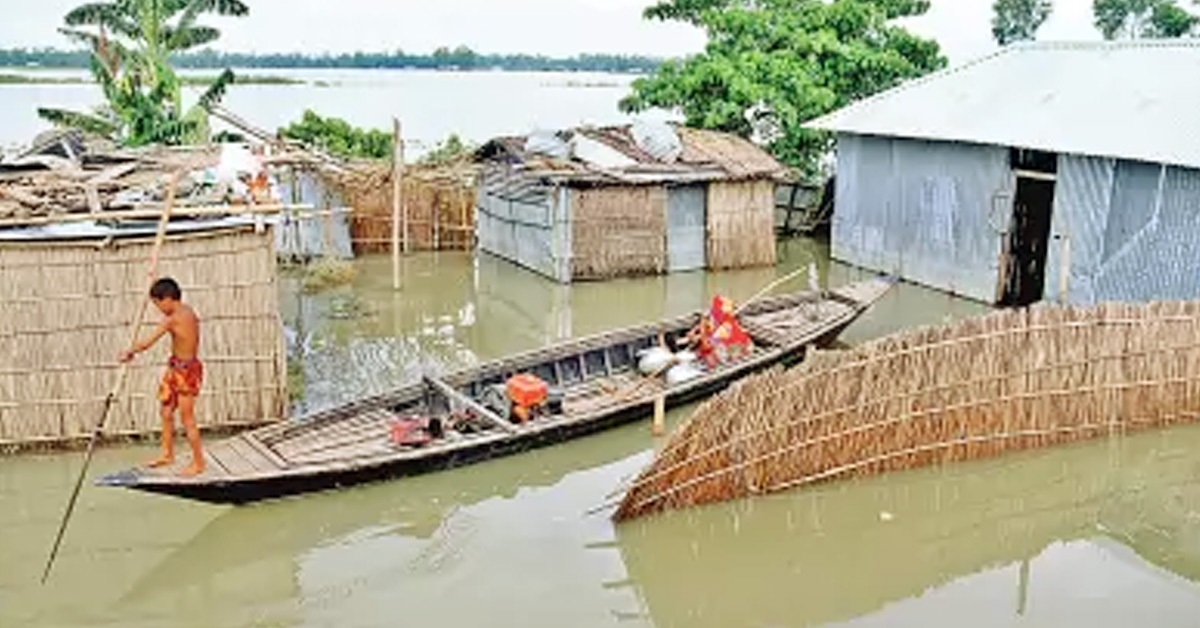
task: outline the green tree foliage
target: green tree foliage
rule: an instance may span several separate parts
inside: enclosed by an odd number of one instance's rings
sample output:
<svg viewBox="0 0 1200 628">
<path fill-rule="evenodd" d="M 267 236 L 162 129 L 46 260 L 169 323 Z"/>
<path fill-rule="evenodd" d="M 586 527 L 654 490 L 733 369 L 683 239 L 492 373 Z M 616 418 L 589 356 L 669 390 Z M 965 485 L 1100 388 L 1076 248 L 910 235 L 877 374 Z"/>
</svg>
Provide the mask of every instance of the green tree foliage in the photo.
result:
<svg viewBox="0 0 1200 628">
<path fill-rule="evenodd" d="M 1052 10 L 1051 0 L 996 0 L 993 6 L 992 32 L 995 40 L 1002 46 L 1017 41 L 1036 39 L 1037 31 L 1049 16 Z"/>
<path fill-rule="evenodd" d="M 445 141 L 440 142 L 431 150 L 419 160 L 424 164 L 448 164 L 463 159 L 475 150 L 476 146 L 468 142 L 463 141 L 457 134 L 450 134 Z"/>
<path fill-rule="evenodd" d="M 1094 23 L 1106 39 L 1129 38 L 1173 38 L 1182 37 L 1192 34 L 1200 23 L 1200 19 L 1179 6 L 1175 0 L 1094 0 L 1093 7 Z"/>
<path fill-rule="evenodd" d="M 356 157 L 378 159 L 390 158 L 393 148 L 392 134 L 381 130 L 358 128 L 341 119 L 331 117 L 325 118 L 307 109 L 300 120 L 280 129 L 279 134 L 283 137 L 296 140 L 321 149 L 335 155 L 352 158 Z"/>
<path fill-rule="evenodd" d="M 913 0 L 807 0 L 705 1 L 697 14 L 694 0 L 676 0 L 648 9 L 650 16 L 667 15 L 699 24 L 707 31 L 708 43 L 703 53 L 680 62 L 666 62 L 653 77 L 635 80 L 632 93 L 621 102 L 622 111 L 636 112 L 654 108 L 681 109 L 689 125 L 751 135 L 754 129 L 746 111 L 757 105 L 767 106 L 782 132 L 767 147 L 779 160 L 812 173 L 820 156 L 830 148 L 829 135 L 800 128 L 803 122 L 912 78 L 945 66 L 936 42 L 920 38 L 889 22 L 895 18 L 920 14 L 928 9 L 928 2 Z"/>
<path fill-rule="evenodd" d="M 211 43 L 219 37 L 219 30 L 196 23 L 205 14 L 241 16 L 248 14 L 248 7 L 239 0 L 115 0 L 81 5 L 66 14 L 61 33 L 87 46 L 89 68 L 104 93 L 107 104 L 92 114 L 39 108 L 39 115 L 52 123 L 75 127 L 110 137 L 131 146 L 155 143 L 179 144 L 205 140 L 208 134 L 207 109 L 220 100 L 234 80 L 233 72 L 227 69 L 201 94 L 196 106 L 184 112 L 181 100 L 181 82 L 170 63 L 170 55 Z"/>
</svg>

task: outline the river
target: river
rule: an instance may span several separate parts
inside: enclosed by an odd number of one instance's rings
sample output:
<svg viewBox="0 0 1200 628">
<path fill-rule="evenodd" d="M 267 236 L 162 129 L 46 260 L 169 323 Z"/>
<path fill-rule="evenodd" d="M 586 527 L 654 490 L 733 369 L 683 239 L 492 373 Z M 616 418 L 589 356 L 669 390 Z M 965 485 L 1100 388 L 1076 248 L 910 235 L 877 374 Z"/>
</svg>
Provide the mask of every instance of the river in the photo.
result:
<svg viewBox="0 0 1200 628">
<path fill-rule="evenodd" d="M 245 508 L 222 508 L 115 490 L 86 487 L 53 577 L 45 588 L 36 581 L 81 455 L 20 456 L 0 460 L 0 626 L 378 626 L 667 627 L 884 626 L 1194 626 L 1200 613 L 1200 536 L 1195 525 L 1200 499 L 1200 428 L 1179 428 L 1108 441 L 820 487 L 615 525 L 604 514 L 586 514 L 649 460 L 656 443 L 644 422 L 548 449 L 428 476 Z M 285 280 L 281 296 L 285 322 L 302 342 L 307 382 L 297 404 L 312 410 L 419 374 L 698 307 L 714 290 L 740 299 L 789 270 L 817 262 L 822 282 L 835 286 L 864 274 L 829 261 L 824 243 L 796 240 L 782 243 L 779 268 L 557 286 L 493 258 L 462 253 L 422 253 L 404 258 L 402 293 L 392 292 L 387 257 L 361 258 L 355 284 L 329 293 L 301 295 Z M 978 313 L 981 306 L 902 284 L 842 336 L 851 344 L 905 327 Z M 102 449 L 93 464 L 95 473 L 127 466 L 152 454 L 150 446 Z M 669 414 L 670 426 L 687 417 L 687 408 Z"/>
<path fill-rule="evenodd" d="M 301 84 L 252 84 L 232 86 L 223 102 L 226 108 L 255 125 L 272 131 L 299 119 L 306 108 L 322 115 L 342 118 L 354 125 L 391 131 L 393 116 L 400 118 L 411 153 L 416 157 L 452 133 L 478 143 L 502 134 L 524 134 L 535 128 L 560 128 L 583 124 L 621 123 L 630 119 L 617 111 L 617 102 L 628 93 L 633 76 L 603 73 L 457 72 L 398 70 L 248 69 L 236 71 L 241 75 L 278 77 L 294 80 Z M 91 84 L 20 84 L 0 87 L 0 148 L 26 144 L 49 126 L 36 115 L 37 107 L 86 110 L 100 103 L 99 87 Z M 85 79 L 87 73 L 75 70 L 0 69 L 0 74 Z M 216 70 L 185 70 L 181 74 L 215 76 Z M 198 88 L 185 88 L 185 104 L 199 96 Z M 663 112 L 648 112 L 645 117 L 661 120 L 669 116 Z M 214 122 L 214 130 L 225 128 L 220 122 Z"/>
<path fill-rule="evenodd" d="M 52 579 L 44 588 L 36 582 L 83 455 L 75 453 L 0 458 L 0 626 L 72 627 L 435 626 L 774 628 L 784 626 L 1194 626 L 1200 624 L 1200 458 L 1200 428 L 1180 427 L 1130 437 L 830 485 L 614 525 L 605 514 L 586 514 L 649 461 L 657 442 L 643 422 L 563 445 L 439 474 L 246 508 L 225 508 L 86 486 Z M 293 275 L 281 282 L 280 302 L 297 364 L 295 408 L 302 413 L 379 391 L 419 375 L 697 308 L 715 291 L 742 299 L 776 277 L 815 262 L 827 286 L 855 280 L 864 273 L 830 262 L 826 243 L 795 240 L 781 243 L 779 267 L 558 286 L 491 257 L 462 253 L 420 253 L 403 258 L 401 293 L 392 292 L 389 258 L 359 258 L 354 285 L 315 295 L 302 294 Z M 230 108 L 265 128 L 285 124 L 307 107 L 369 126 L 386 127 L 392 115 L 402 116 L 410 138 L 437 140 L 454 131 L 476 141 L 533 127 L 622 121 L 614 106 L 630 77 L 489 73 L 450 75 L 394 72 L 261 71 L 312 80 L 305 86 L 238 86 L 229 95 Z M 902 284 L 841 336 L 847 343 L 984 311 L 982 306 Z M 0 145 L 27 141 L 40 127 L 32 107 L 91 105 L 95 88 L 81 85 L 0 86 Z M 93 462 L 93 475 L 141 462 L 152 446 L 104 448 Z M 667 416 L 673 426 L 688 415 L 685 407 Z"/>
</svg>

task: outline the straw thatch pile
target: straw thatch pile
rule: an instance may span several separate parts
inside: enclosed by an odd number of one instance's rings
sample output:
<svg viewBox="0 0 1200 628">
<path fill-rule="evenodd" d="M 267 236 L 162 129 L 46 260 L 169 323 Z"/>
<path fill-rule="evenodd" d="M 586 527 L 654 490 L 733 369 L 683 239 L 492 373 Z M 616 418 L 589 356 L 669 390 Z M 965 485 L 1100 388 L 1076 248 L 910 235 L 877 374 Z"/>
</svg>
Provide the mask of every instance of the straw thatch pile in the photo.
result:
<svg viewBox="0 0 1200 628">
<path fill-rule="evenodd" d="M 474 205 L 475 199 L 474 172 L 467 163 L 450 164 L 406 166 L 402 179 L 404 207 L 408 214 L 409 250 L 468 250 L 474 244 Z M 357 164 L 345 172 L 332 175 L 332 183 L 347 205 L 356 209 L 351 222 L 351 237 L 356 253 L 390 252 L 393 209 L 392 166 L 386 163 Z"/>
<path fill-rule="evenodd" d="M 151 242 L 141 238 L 98 246 L 95 241 L 0 244 L 0 301 L 5 307 L 0 320 L 0 421 L 0 448 L 41 443 L 59 443 L 88 436 L 116 379 L 119 352 L 129 346 L 131 324 L 148 289 L 147 272 Z M 272 236 L 269 230 L 260 233 L 250 229 L 223 230 L 168 237 L 160 254 L 159 275 L 174 277 L 182 286 L 184 301 L 193 306 L 201 317 L 201 357 L 205 363 L 205 381 L 197 405 L 198 424 L 207 428 L 262 424 L 286 416 L 285 352 L 279 315 Z M 123 391 L 108 414 L 107 436 L 153 434 L 160 429 L 156 392 L 171 342 L 166 337 L 154 349 L 136 358 Z M 160 318 L 151 304 L 140 337 L 146 337 Z"/>
<path fill-rule="evenodd" d="M 844 352 L 816 354 L 791 371 L 774 370 L 743 381 L 703 405 L 627 492 L 615 516 L 621 520 L 659 511 L 787 489 L 834 478 L 866 475 L 939 463 L 987 457 L 1014 450 L 1041 447 L 1197 419 L 1200 410 L 1200 303 L 1158 303 L 1150 304 L 1107 304 L 1089 308 L 1042 305 L 1026 310 L 1003 311 L 948 325 L 902 333 Z"/>
</svg>

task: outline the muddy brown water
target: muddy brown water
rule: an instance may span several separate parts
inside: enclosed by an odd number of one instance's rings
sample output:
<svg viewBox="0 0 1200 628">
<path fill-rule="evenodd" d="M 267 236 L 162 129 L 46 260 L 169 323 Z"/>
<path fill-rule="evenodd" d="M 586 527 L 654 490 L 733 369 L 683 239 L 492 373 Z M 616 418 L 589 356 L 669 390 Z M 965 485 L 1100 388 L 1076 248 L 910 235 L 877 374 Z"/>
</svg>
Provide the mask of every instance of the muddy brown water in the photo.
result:
<svg viewBox="0 0 1200 628">
<path fill-rule="evenodd" d="M 614 525 L 603 515 L 585 514 L 649 461 L 656 443 L 643 422 L 560 446 L 434 475 L 244 508 L 216 507 L 115 490 L 86 487 L 51 581 L 45 588 L 36 583 L 81 454 L 0 458 L 0 626 L 594 626 L 762 628 L 784 626 L 1200 626 L 1200 429 L 1185 427 L 990 460 L 819 487 Z M 281 303 L 303 368 L 304 389 L 296 408 L 309 411 L 417 376 L 566 338 L 698 308 L 715 291 L 743 299 L 776 277 L 816 261 L 823 281 L 836 285 L 865 275 L 829 262 L 823 245 L 802 240 L 782 244 L 779 268 L 558 287 L 492 258 L 455 254 L 420 254 L 404 259 L 404 291 L 392 293 L 388 258 L 361 259 L 355 285 L 319 295 L 301 295 L 285 280 Z M 983 307 L 903 284 L 842 336 L 851 344 L 904 327 L 978 313 Z M 153 453 L 148 446 L 102 449 L 93 464 L 95 474 L 136 463 Z M 669 414 L 671 425 L 687 417 L 687 408 Z"/>
</svg>

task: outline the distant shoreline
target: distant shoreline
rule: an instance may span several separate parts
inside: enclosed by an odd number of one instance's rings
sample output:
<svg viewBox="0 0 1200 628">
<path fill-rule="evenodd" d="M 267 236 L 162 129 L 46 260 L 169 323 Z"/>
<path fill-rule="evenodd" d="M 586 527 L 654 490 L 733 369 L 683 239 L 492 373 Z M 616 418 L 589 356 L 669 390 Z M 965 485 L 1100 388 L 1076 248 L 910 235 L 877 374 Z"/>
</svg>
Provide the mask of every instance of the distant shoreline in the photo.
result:
<svg viewBox="0 0 1200 628">
<path fill-rule="evenodd" d="M 656 70 L 667 60 L 637 55 L 602 54 L 585 54 L 569 57 L 554 57 L 526 54 L 485 54 L 461 47 L 453 49 L 441 48 L 431 54 L 411 54 L 402 52 L 380 53 L 357 52 L 336 54 L 276 53 L 257 54 L 220 52 L 209 49 L 173 56 L 172 63 L 176 68 L 218 70 L 228 67 L 262 70 L 325 69 L 390 69 L 433 70 L 453 72 L 494 71 L 527 72 L 595 72 L 619 74 L 649 74 Z M 27 70 L 50 69 L 88 69 L 90 54 L 84 50 L 30 49 L 0 49 L 0 67 L 18 68 Z"/>
<path fill-rule="evenodd" d="M 0 70 L 0 86 L 23 85 L 90 85 L 96 82 L 89 77 L 62 77 L 7 73 Z M 275 76 L 238 75 L 234 84 L 253 85 L 302 85 L 310 82 L 299 79 Z M 179 76 L 181 83 L 186 86 L 205 86 L 211 84 L 218 77 L 214 76 Z M 10 68 L 16 70 L 19 68 Z"/>
</svg>

